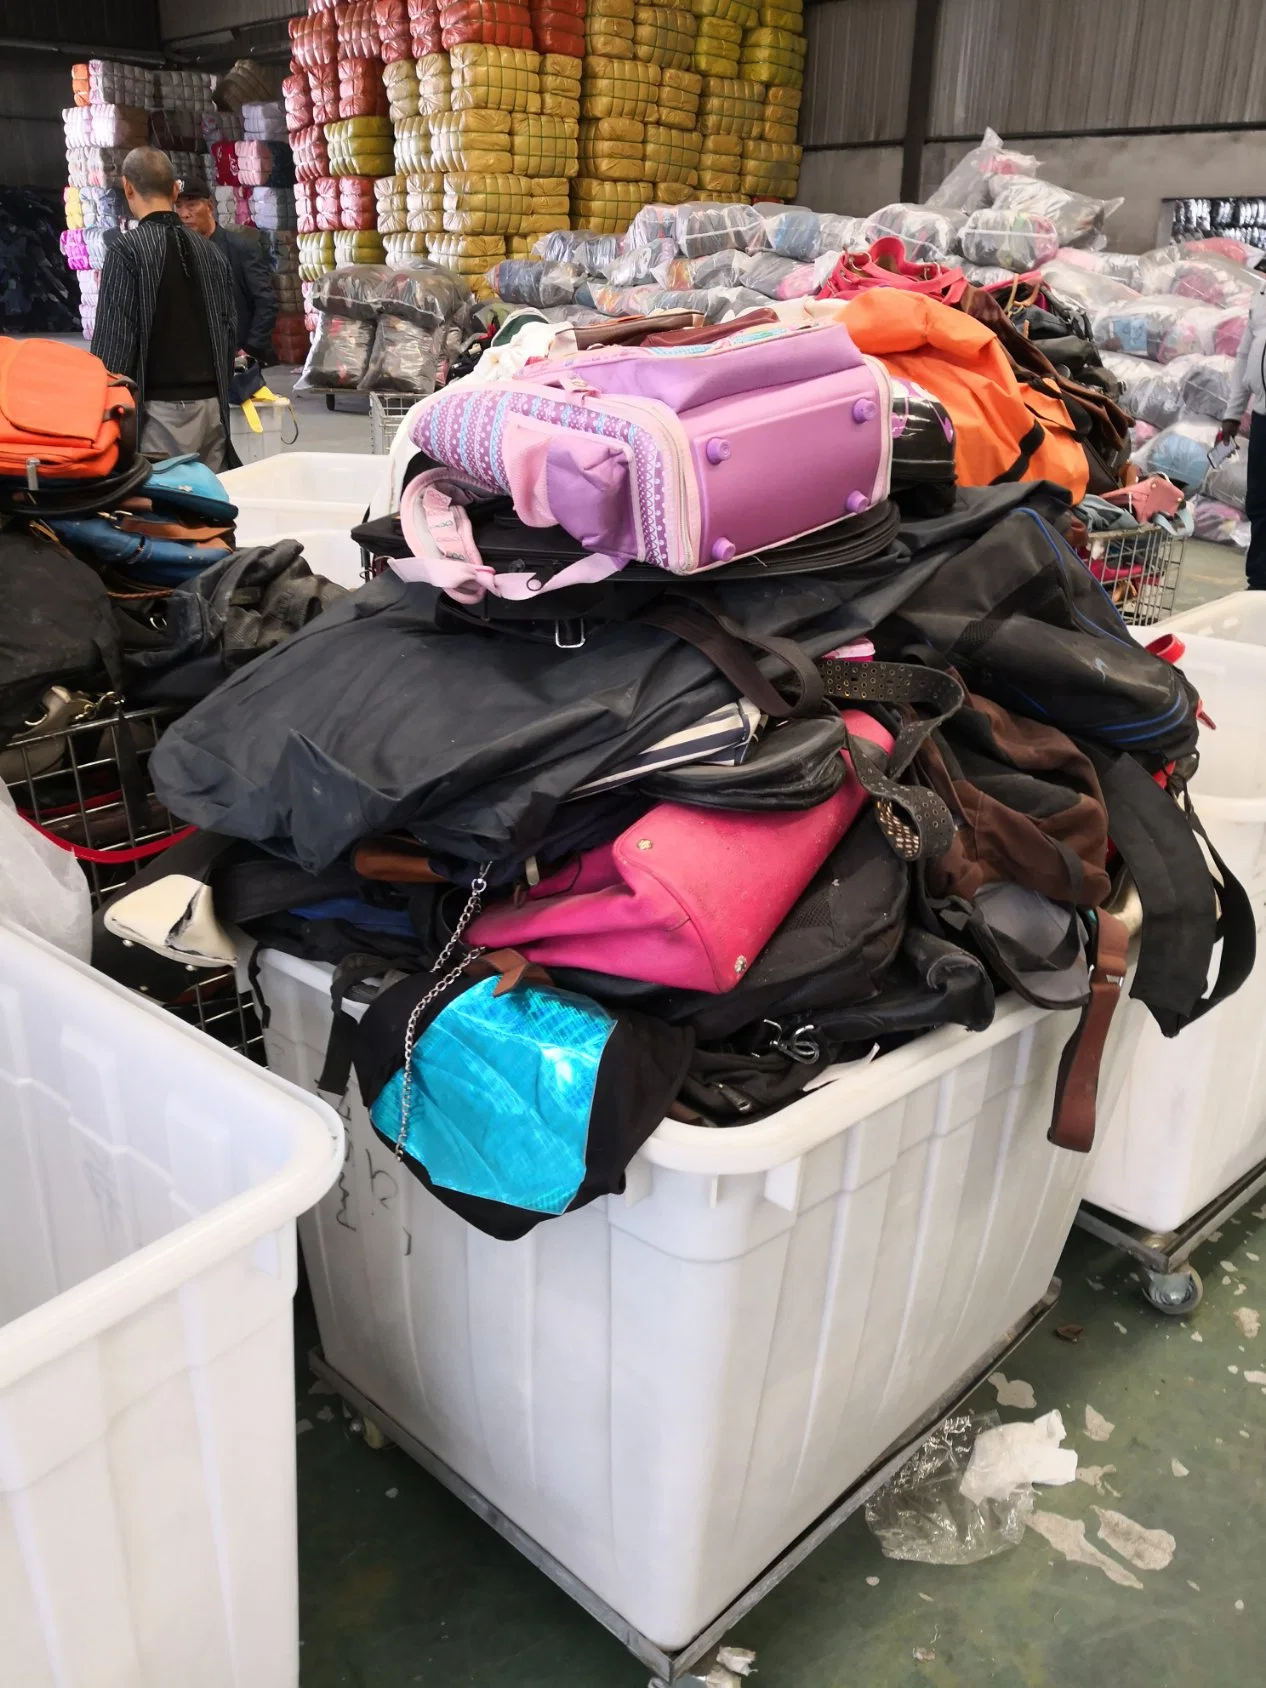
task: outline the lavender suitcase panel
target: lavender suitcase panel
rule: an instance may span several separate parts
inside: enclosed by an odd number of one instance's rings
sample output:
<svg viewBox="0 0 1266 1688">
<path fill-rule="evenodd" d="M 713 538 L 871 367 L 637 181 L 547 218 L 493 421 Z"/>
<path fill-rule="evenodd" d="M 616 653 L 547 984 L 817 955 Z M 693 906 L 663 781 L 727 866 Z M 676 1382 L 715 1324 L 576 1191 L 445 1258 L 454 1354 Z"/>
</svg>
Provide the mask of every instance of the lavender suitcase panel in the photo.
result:
<svg viewBox="0 0 1266 1688">
<path fill-rule="evenodd" d="M 870 367 L 865 365 L 813 381 L 764 391 L 757 401 L 743 397 L 720 400 L 690 412 L 681 419 L 689 435 L 701 506 L 702 567 L 707 567 L 788 539 L 812 531 L 864 509 L 885 493 L 890 446 L 887 410 Z"/>
</svg>

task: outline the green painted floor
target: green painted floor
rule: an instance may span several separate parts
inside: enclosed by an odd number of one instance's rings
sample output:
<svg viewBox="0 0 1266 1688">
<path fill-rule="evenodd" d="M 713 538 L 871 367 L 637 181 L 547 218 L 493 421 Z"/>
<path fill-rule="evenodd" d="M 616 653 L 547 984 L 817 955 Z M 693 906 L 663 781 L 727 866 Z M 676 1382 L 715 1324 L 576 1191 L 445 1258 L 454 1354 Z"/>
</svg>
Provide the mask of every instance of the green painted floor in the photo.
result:
<svg viewBox="0 0 1266 1688">
<path fill-rule="evenodd" d="M 1060 1266 L 1065 1289 L 1055 1312 L 1003 1366 L 1006 1378 L 1030 1383 L 1038 1411 L 1060 1409 L 1083 1467 L 1103 1467 L 1100 1492 L 1083 1482 L 1039 1492 L 1041 1510 L 1085 1521 L 1087 1540 L 1130 1569 L 1097 1538 L 1096 1505 L 1176 1538 L 1168 1569 L 1131 1571 L 1144 1588 L 1119 1587 L 1099 1569 L 1070 1563 L 1030 1530 L 1016 1549 L 975 1566 L 947 1569 L 886 1561 L 862 1519 L 856 1516 L 739 1625 L 732 1641 L 757 1652 L 758 1688 L 981 1688 L 1254 1688 L 1266 1678 L 1266 1334 L 1247 1336 L 1266 1306 L 1266 1204 L 1234 1220 L 1195 1256 L 1207 1286 L 1204 1304 L 1188 1319 L 1166 1319 L 1143 1306 L 1128 1261 L 1083 1233 L 1074 1233 Z M 394 1447 L 373 1453 L 349 1430 L 337 1398 L 313 1392 L 304 1366 L 299 1388 L 299 1464 L 303 1688 L 646 1688 L 649 1673 L 515 1552 Z M 1115 1427 L 1103 1442 L 1085 1434 L 1087 1406 Z M 1056 1338 L 1053 1330 L 1071 1323 L 1084 1327 L 1075 1345 Z M 313 1335 L 312 1316 L 301 1307 L 299 1336 L 305 1350 Z M 996 1391 L 987 1384 L 972 1405 L 992 1406 Z M 1003 1419 L 1034 1414 L 1002 1408 Z"/>
<path fill-rule="evenodd" d="M 1003 1366 L 1006 1378 L 1030 1384 L 1037 1409 L 1001 1409 L 1004 1419 L 1059 1408 L 1084 1467 L 1098 1468 L 1099 1490 L 1084 1482 L 1039 1493 L 1041 1510 L 1085 1523 L 1085 1537 L 1144 1585 L 1139 1590 L 1111 1581 L 1102 1569 L 1069 1562 L 1031 1530 L 1016 1549 L 970 1568 L 927 1567 L 887 1561 L 858 1515 L 737 1627 L 732 1642 L 756 1650 L 759 1688 L 1256 1688 L 1266 1676 L 1266 1334 L 1248 1335 L 1266 1319 L 1266 1203 L 1234 1220 L 1194 1257 L 1206 1281 L 1206 1300 L 1190 1319 L 1165 1319 L 1142 1304 L 1129 1260 L 1075 1232 L 1060 1265 L 1065 1290 L 1054 1314 Z M 313 1387 L 302 1360 L 297 1388 L 303 1688 L 644 1688 L 650 1673 L 518 1555 L 394 1447 L 373 1453 L 348 1427 L 339 1400 Z M 1097 1506 L 1175 1538 L 1168 1568 L 1132 1570 L 1098 1538 Z M 1243 559 L 1228 548 L 1188 544 L 1177 610 L 1240 588 Z M 311 1308 L 300 1296 L 297 1351 L 303 1356 L 317 1338 Z M 1087 1406 L 1115 1428 L 1100 1442 L 1086 1435 Z M 1081 1325 L 1076 1344 L 1055 1337 L 1055 1327 Z M 972 1405 L 993 1406 L 995 1389 L 985 1385 Z"/>
</svg>

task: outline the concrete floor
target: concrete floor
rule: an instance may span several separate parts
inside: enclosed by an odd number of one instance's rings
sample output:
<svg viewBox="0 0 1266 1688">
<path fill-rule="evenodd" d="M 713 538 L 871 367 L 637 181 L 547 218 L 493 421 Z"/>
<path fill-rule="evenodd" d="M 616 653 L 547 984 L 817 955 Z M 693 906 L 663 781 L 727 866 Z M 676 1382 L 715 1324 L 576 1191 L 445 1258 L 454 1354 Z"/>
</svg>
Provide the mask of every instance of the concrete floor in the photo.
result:
<svg viewBox="0 0 1266 1688">
<path fill-rule="evenodd" d="M 1017 1549 L 973 1567 L 935 1568 L 886 1561 L 860 1515 L 850 1521 L 740 1625 L 731 1640 L 756 1651 L 761 1688 L 982 1688 L 1248 1688 L 1266 1678 L 1266 1602 L 1261 1601 L 1263 1533 L 1266 1529 L 1266 1391 L 1244 1374 L 1266 1370 L 1266 1338 L 1245 1336 L 1245 1313 L 1266 1307 L 1266 1207 L 1236 1219 L 1195 1257 L 1207 1283 L 1206 1301 L 1189 1320 L 1165 1319 L 1142 1305 L 1128 1261 L 1075 1232 L 1060 1267 L 1065 1289 L 1057 1311 L 1004 1366 L 1005 1376 L 1030 1383 L 1038 1411 L 1059 1407 L 1084 1466 L 1102 1468 L 1099 1491 L 1083 1482 L 1042 1494 L 1041 1510 L 1085 1523 L 1087 1540 L 1096 1544 L 1096 1504 L 1173 1535 L 1177 1546 L 1168 1569 L 1135 1573 L 1142 1589 L 1120 1586 L 1099 1569 L 1068 1562 L 1031 1530 Z M 317 1338 L 310 1307 L 301 1297 L 299 1316 L 298 1447 L 304 1688 L 645 1688 L 649 1673 L 566 1597 L 398 1450 L 371 1451 L 349 1429 L 337 1400 L 313 1385 L 301 1356 Z M 1182 609 L 1241 586 L 1243 560 L 1230 548 L 1189 544 L 1175 607 Z M 368 419 L 330 412 L 301 400 L 299 449 L 367 450 Z M 1088 1406 L 1115 1426 L 1106 1441 L 1093 1441 L 1084 1431 Z M 1055 1337 L 1055 1326 L 1082 1326 L 1076 1344 Z M 993 1406 L 995 1390 L 985 1385 L 973 1405 Z M 1003 1408 L 1003 1418 L 1034 1416 Z"/>
</svg>

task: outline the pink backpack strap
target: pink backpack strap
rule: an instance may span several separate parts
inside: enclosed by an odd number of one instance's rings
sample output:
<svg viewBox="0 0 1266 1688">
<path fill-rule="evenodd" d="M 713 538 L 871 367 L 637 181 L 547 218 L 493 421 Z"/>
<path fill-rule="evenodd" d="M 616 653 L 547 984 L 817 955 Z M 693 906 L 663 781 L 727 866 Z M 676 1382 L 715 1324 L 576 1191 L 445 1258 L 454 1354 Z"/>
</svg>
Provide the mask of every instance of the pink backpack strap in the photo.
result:
<svg viewBox="0 0 1266 1688">
<path fill-rule="evenodd" d="M 452 470 L 441 468 L 423 472 L 406 487 L 400 506 L 402 532 L 414 555 L 403 559 L 389 559 L 389 567 L 404 581 L 431 583 L 462 604 L 476 604 L 488 593 L 507 601 L 523 601 L 560 588 L 598 582 L 619 571 L 625 560 L 591 553 L 544 580 L 532 573 L 497 572 L 481 558 L 465 506 L 475 498 L 487 496 L 485 488 Z"/>
</svg>

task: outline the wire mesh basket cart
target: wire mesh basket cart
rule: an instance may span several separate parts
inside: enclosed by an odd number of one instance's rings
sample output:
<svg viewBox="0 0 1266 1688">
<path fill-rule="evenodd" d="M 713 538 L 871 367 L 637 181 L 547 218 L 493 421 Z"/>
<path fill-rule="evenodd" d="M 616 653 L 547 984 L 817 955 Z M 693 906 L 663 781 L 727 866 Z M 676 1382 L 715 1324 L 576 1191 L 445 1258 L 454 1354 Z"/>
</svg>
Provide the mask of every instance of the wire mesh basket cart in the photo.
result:
<svg viewBox="0 0 1266 1688">
<path fill-rule="evenodd" d="M 370 409 L 371 455 L 388 455 L 398 427 L 411 408 L 422 398 L 430 395 L 424 393 L 374 393 L 370 394 Z"/>
<path fill-rule="evenodd" d="M 86 877 L 94 910 L 186 830 L 156 798 L 148 772 L 149 756 L 165 726 L 181 712 L 177 709 L 156 707 L 119 711 L 112 696 L 94 701 L 61 693 L 54 726 L 44 719 L 0 750 L 0 773 L 20 814 L 77 857 Z M 188 988 L 162 1003 L 170 1012 L 231 1048 L 263 1063 L 263 1036 L 251 996 L 239 991 L 234 969 L 190 968 Z"/>
<path fill-rule="evenodd" d="M 1182 565 L 1185 539 L 1151 523 L 1134 531 L 1092 535 L 1086 554 L 1088 566 L 1107 591 L 1126 623 L 1143 626 L 1154 624 L 1172 614 Z"/>
</svg>

